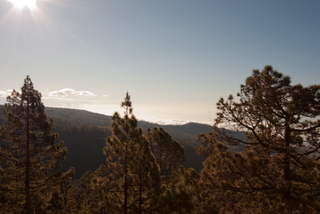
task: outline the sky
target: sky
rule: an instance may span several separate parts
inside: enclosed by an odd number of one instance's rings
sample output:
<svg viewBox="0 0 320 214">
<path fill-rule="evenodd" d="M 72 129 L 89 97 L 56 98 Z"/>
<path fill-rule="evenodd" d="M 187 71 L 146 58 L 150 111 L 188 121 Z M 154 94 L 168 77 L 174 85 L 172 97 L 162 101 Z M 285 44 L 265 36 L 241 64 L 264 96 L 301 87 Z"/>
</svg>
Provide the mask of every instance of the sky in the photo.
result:
<svg viewBox="0 0 320 214">
<path fill-rule="evenodd" d="M 217 113 L 216 104 L 220 97 L 227 98 L 229 94 L 236 95 L 246 78 L 251 75 L 253 69 L 263 69 L 265 65 L 272 65 L 275 70 L 290 76 L 293 84 L 300 83 L 304 86 L 320 83 L 320 0 L 314 0 L 260 0 L 99 0 L 37 0 L 34 8 L 19 8 L 7 0 L 0 0 L 0 104 L 4 104 L 12 89 L 18 90 L 22 87 L 24 79 L 29 75 L 36 89 L 42 93 L 42 100 L 45 106 L 81 109 L 108 115 L 112 115 L 115 111 L 122 112 L 120 105 L 128 90 L 133 106 L 133 112 L 138 119 L 165 124 L 178 124 L 190 122 L 213 124 Z"/>
</svg>

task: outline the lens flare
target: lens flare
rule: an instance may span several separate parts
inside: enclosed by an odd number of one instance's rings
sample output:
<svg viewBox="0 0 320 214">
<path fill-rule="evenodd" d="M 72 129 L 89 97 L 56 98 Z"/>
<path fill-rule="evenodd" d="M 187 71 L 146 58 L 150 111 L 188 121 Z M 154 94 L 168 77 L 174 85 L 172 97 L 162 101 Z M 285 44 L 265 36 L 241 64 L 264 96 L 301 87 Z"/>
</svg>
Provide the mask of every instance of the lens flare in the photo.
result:
<svg viewBox="0 0 320 214">
<path fill-rule="evenodd" d="M 26 7 L 30 9 L 34 9 L 36 6 L 36 0 L 7 0 L 10 2 L 17 8 L 22 9 Z"/>
</svg>

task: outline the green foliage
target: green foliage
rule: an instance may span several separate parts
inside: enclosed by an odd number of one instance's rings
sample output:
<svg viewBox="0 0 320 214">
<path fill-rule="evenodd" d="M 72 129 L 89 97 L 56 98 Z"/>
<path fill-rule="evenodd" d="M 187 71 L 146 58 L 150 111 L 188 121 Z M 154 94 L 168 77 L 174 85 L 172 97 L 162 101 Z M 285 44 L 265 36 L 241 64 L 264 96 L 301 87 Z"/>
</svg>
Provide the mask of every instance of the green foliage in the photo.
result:
<svg viewBox="0 0 320 214">
<path fill-rule="evenodd" d="M 320 177 L 319 172 L 320 166 L 318 161 L 320 145 L 319 141 L 320 113 L 320 85 L 313 85 L 306 88 L 300 85 L 290 85 L 290 78 L 276 71 L 270 66 L 266 66 L 263 71 L 254 70 L 252 76 L 247 78 L 245 85 L 241 85 L 241 90 L 236 101 L 231 94 L 227 100 L 221 98 L 217 105 L 219 111 L 213 131 L 209 136 L 200 135 L 198 141 L 201 145 L 197 150 L 201 154 L 207 157 L 201 175 L 202 198 L 205 207 L 225 213 L 315 213 L 319 212 Z M 246 134 L 246 139 L 226 129 L 218 128 L 219 124 Z"/>
<path fill-rule="evenodd" d="M 62 213 L 65 209 L 64 202 L 64 198 L 62 194 L 57 190 L 54 190 L 51 194 L 51 196 L 49 200 L 49 204 L 47 208 L 47 210 L 53 211 L 51 212 L 53 213 Z"/>
<path fill-rule="evenodd" d="M 163 191 L 162 196 L 160 200 L 161 206 L 159 213 L 196 213 L 199 209 L 199 196 L 200 192 L 199 192 L 197 187 L 200 179 L 200 175 L 195 170 L 191 168 L 187 170 L 181 167 L 167 185 L 163 185 Z"/>
<path fill-rule="evenodd" d="M 118 183 L 117 179 L 115 179 L 109 171 L 107 167 L 105 165 L 101 165 L 94 173 L 93 177 L 91 181 L 91 186 L 92 192 L 94 196 L 90 201 L 91 209 L 92 213 L 117 213 L 118 211 L 117 207 L 118 208 L 121 204 L 120 203 L 121 199 L 119 193 L 114 191 L 118 189 Z"/>
<path fill-rule="evenodd" d="M 90 209 L 90 205 L 88 203 L 87 199 L 84 199 L 82 205 L 81 206 L 81 210 L 80 208 L 79 214 L 90 214 L 91 213 Z"/>
<path fill-rule="evenodd" d="M 74 214 L 78 213 L 78 204 L 76 200 L 76 194 L 73 187 L 70 187 L 67 193 L 66 198 L 66 209 L 67 213 Z"/>
</svg>

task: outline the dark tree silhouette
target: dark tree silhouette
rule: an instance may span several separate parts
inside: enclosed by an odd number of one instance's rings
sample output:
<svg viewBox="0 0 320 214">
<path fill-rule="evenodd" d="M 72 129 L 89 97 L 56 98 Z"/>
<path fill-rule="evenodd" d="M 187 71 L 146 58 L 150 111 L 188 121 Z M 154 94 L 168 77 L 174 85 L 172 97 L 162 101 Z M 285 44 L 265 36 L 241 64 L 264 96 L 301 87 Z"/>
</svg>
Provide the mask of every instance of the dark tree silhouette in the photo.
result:
<svg viewBox="0 0 320 214">
<path fill-rule="evenodd" d="M 320 194 L 319 153 L 320 144 L 319 140 L 320 114 L 320 85 L 313 85 L 306 87 L 290 84 L 290 78 L 276 71 L 270 66 L 266 66 L 263 71 L 254 70 L 251 76 L 246 79 L 245 85 L 241 85 L 241 89 L 235 100 L 231 94 L 227 100 L 221 98 L 217 105 L 219 112 L 212 132 L 209 136 L 201 135 L 197 139 L 201 145 L 196 151 L 208 157 L 204 164 L 204 169 L 201 174 L 202 183 L 208 197 L 204 200 L 219 209 L 230 210 L 241 212 L 268 213 L 315 213 L 320 211 L 319 198 Z M 221 124 L 245 135 L 238 134 L 219 127 Z"/>
<path fill-rule="evenodd" d="M 157 196 L 156 192 L 160 187 L 160 172 L 155 158 L 150 149 L 150 145 L 145 137 L 141 128 L 137 128 L 137 120 L 133 114 L 129 95 L 127 92 L 124 102 L 120 105 L 125 109 L 123 119 L 116 111 L 112 118 L 112 135 L 107 138 L 104 152 L 107 157 L 108 167 L 113 176 L 118 179 L 118 189 L 114 191 L 116 193 L 114 197 L 122 198 L 123 202 L 121 202 L 123 211 L 124 213 L 133 212 L 140 213 L 150 211 L 150 205 L 155 201 Z M 119 196 L 119 193 L 123 194 L 123 197 Z"/>
<path fill-rule="evenodd" d="M 45 112 L 45 108 L 41 100 L 41 94 L 34 88 L 31 80 L 28 75 L 20 92 L 14 90 L 10 96 L 8 96 L 4 111 L 7 121 L 1 129 L 1 137 L 4 144 L 1 149 L 1 172 L 1 189 L 2 193 L 8 193 L 8 197 L 6 203 L 7 205 L 11 202 L 13 206 L 7 206 L 7 208 L 14 212 L 22 212 L 23 209 L 25 213 L 42 212 L 45 208 L 45 202 L 50 196 L 51 192 L 61 180 L 73 175 L 73 168 L 66 173 L 62 174 L 61 172 L 55 171 L 60 165 L 59 161 L 64 159 L 67 149 L 63 146 L 63 142 L 55 143 L 56 139 L 58 138 L 58 134 L 51 133 L 51 128 L 53 124 L 52 119 L 48 120 Z M 19 206 L 24 203 L 24 208 Z"/>
</svg>

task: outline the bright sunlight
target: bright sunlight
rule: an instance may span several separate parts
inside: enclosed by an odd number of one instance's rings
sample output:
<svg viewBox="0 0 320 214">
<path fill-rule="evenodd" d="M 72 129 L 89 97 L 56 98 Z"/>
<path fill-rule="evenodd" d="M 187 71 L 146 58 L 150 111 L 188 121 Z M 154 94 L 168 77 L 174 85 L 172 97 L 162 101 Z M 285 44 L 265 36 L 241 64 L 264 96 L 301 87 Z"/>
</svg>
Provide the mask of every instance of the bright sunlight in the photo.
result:
<svg viewBox="0 0 320 214">
<path fill-rule="evenodd" d="M 26 7 L 30 9 L 34 9 L 36 6 L 36 0 L 7 0 L 10 2 L 16 7 L 20 9 L 22 9 Z"/>
</svg>

